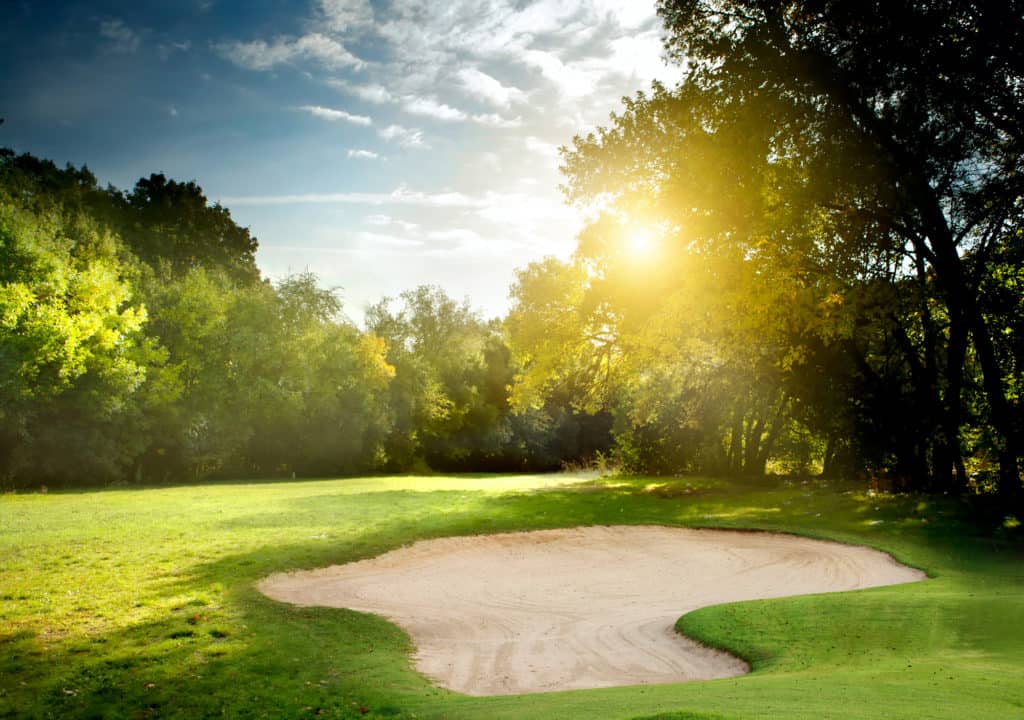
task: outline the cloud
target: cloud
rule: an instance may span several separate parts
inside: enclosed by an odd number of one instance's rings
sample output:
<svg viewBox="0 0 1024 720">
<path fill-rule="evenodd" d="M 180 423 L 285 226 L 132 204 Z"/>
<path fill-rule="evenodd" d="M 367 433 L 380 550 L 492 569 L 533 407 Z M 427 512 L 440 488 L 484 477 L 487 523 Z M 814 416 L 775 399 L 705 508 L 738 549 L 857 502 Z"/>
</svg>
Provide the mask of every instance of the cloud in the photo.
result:
<svg viewBox="0 0 1024 720">
<path fill-rule="evenodd" d="M 357 245 L 364 249 L 371 249 L 380 246 L 402 248 L 408 248 L 417 247 L 423 245 L 423 241 L 415 238 L 411 238 L 381 233 L 377 233 L 362 231 L 358 231 L 352 234 L 352 238 L 356 241 Z"/>
<path fill-rule="evenodd" d="M 521 102 L 525 100 L 525 92 L 513 86 L 506 86 L 491 76 L 475 68 L 463 68 L 457 74 L 464 90 L 472 96 L 500 108 L 508 109 L 513 102 Z"/>
<path fill-rule="evenodd" d="M 587 70 L 579 64 L 567 64 L 552 52 L 539 50 L 528 50 L 523 53 L 520 58 L 524 63 L 539 70 L 544 77 L 556 86 L 560 93 L 571 98 L 578 98 L 591 93 L 595 90 L 601 73 L 593 69 Z"/>
<path fill-rule="evenodd" d="M 665 73 L 666 67 L 662 58 L 662 51 L 663 45 L 660 31 L 653 30 L 639 35 L 619 37 L 611 41 L 610 46 L 612 51 L 609 60 L 623 75 L 641 78 L 654 78 Z"/>
<path fill-rule="evenodd" d="M 418 129 L 410 129 L 397 124 L 392 124 L 378 131 L 378 134 L 383 140 L 395 142 L 401 146 L 407 148 L 428 149 L 431 147 L 425 142 L 423 132 Z"/>
<path fill-rule="evenodd" d="M 557 159 L 559 156 L 558 146 L 551 143 L 546 142 L 535 136 L 526 136 L 524 139 L 524 144 L 529 152 L 541 155 L 551 159 Z"/>
<path fill-rule="evenodd" d="M 189 41 L 180 42 L 162 43 L 157 46 L 157 51 L 158 55 L 162 61 L 167 61 L 175 51 L 188 52 L 191 48 L 191 42 Z"/>
<path fill-rule="evenodd" d="M 369 0 L 319 0 L 318 5 L 319 12 L 325 24 L 332 30 L 338 32 L 343 32 L 373 24 L 374 15 Z"/>
<path fill-rule="evenodd" d="M 491 170 L 496 171 L 501 171 L 502 165 L 501 156 L 497 153 L 490 151 L 486 151 L 480 154 L 479 159 L 480 163 Z"/>
<path fill-rule="evenodd" d="M 100 22 L 99 32 L 102 37 L 109 41 L 107 48 L 110 52 L 126 54 L 135 54 L 141 45 L 141 37 L 134 31 L 123 23 L 119 18 Z"/>
<path fill-rule="evenodd" d="M 440 242 L 449 245 L 459 245 L 481 241 L 482 239 L 480 234 L 474 230 L 465 228 L 447 228 L 447 229 L 432 231 L 427 233 L 427 237 L 431 240 Z"/>
<path fill-rule="evenodd" d="M 505 118 L 495 113 L 477 114 L 472 116 L 472 120 L 478 124 L 494 128 L 512 129 L 521 127 L 523 123 L 522 117 L 518 116 L 515 118 Z"/>
<path fill-rule="evenodd" d="M 375 214 L 364 217 L 365 224 L 377 226 L 396 226 L 401 228 L 407 232 L 415 232 L 420 228 L 419 224 L 395 218 L 391 216 L 382 214 Z"/>
<path fill-rule="evenodd" d="M 386 205 L 403 205 L 427 207 L 466 208 L 477 208 L 485 206 L 487 202 L 484 198 L 475 198 L 456 191 L 433 192 L 413 191 L 403 184 L 390 193 L 363 193 L 355 192 L 333 193 L 318 193 L 266 196 L 240 196 L 220 198 L 219 202 L 224 205 L 246 206 L 300 204 L 358 204 L 375 206 Z"/>
<path fill-rule="evenodd" d="M 412 96 L 408 96 L 403 99 L 402 108 L 407 113 L 430 117 L 443 121 L 452 122 L 460 122 L 467 119 L 467 114 L 461 110 L 439 102 L 431 98 Z"/>
<path fill-rule="evenodd" d="M 322 118 L 331 121 L 343 121 L 357 125 L 368 126 L 372 125 L 372 120 L 370 117 L 352 114 L 345 111 L 319 106 L 301 106 L 296 109 L 307 112 L 316 117 Z"/>
<path fill-rule="evenodd" d="M 380 157 L 378 153 L 368 150 L 362 149 L 349 149 L 347 152 L 347 157 L 351 159 L 377 159 Z"/>
<path fill-rule="evenodd" d="M 329 85 L 355 96 L 364 101 L 376 104 L 383 104 L 391 102 L 394 98 L 388 89 L 380 85 L 375 84 L 361 85 L 352 84 L 344 80 L 332 78 L 327 81 Z"/>
<path fill-rule="evenodd" d="M 661 26 L 651 0 L 309 0 L 311 8 L 287 37 L 270 34 L 223 38 L 265 41 L 240 61 L 265 70 L 287 64 L 306 71 L 327 95 L 284 103 L 310 102 L 372 117 L 376 138 L 342 141 L 355 162 L 361 148 L 389 157 L 389 164 L 366 157 L 362 172 L 319 193 L 286 186 L 276 195 L 221 198 L 227 206 L 269 206 L 269 212 L 252 214 L 295 219 L 322 218 L 332 234 L 325 241 L 352 262 L 310 259 L 348 288 L 360 283 L 365 300 L 431 279 L 461 293 L 470 290 L 490 299 L 494 311 L 500 313 L 511 269 L 547 254 L 569 257 L 588 210 L 565 206 L 558 190 L 559 146 L 605 122 L 623 98 L 659 79 L 671 85 L 677 71 L 661 64 Z M 355 63 L 324 62 L 327 51 L 300 50 L 300 39 L 317 33 L 356 57 Z M 395 187 L 396 176 L 372 171 L 404 172 L 409 184 Z M 282 221 L 281 238 L 294 236 L 293 228 Z M 281 254 L 279 263 L 295 263 L 295 256 Z M 276 253 L 269 241 L 262 252 Z"/>
<path fill-rule="evenodd" d="M 351 53 L 338 41 L 319 32 L 313 32 L 299 37 L 278 37 L 270 43 L 263 40 L 256 40 L 249 42 L 230 42 L 216 45 L 215 49 L 224 57 L 242 68 L 257 71 L 266 71 L 283 64 L 304 60 L 312 60 L 330 69 L 347 68 L 360 69 L 366 64 Z"/>
</svg>

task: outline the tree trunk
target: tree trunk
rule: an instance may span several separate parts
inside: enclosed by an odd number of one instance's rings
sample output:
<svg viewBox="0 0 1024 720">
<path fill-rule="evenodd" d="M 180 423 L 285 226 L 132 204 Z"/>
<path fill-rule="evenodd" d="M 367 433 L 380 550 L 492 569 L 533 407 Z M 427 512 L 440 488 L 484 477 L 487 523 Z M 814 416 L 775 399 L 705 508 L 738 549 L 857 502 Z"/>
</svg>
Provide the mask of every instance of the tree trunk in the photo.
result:
<svg viewBox="0 0 1024 720">
<path fill-rule="evenodd" d="M 956 469 L 962 466 L 959 441 L 959 431 L 962 421 L 962 396 L 964 369 L 968 344 L 968 331 L 967 324 L 962 317 L 951 318 L 947 348 L 946 377 L 946 385 L 942 400 L 942 412 L 940 424 L 937 429 L 933 461 L 933 472 L 936 489 L 960 492 L 964 490 L 963 479 Z"/>
<path fill-rule="evenodd" d="M 730 447 L 728 461 L 731 474 L 739 476 L 742 470 L 743 434 L 743 416 L 741 411 L 737 410 L 734 413 L 730 442 Z"/>
<path fill-rule="evenodd" d="M 763 433 L 763 418 L 758 418 L 748 426 L 747 434 L 744 449 L 742 473 L 745 475 L 752 475 L 756 474 L 757 459 L 759 455 L 761 441 L 761 437 Z"/>
<path fill-rule="evenodd" d="M 999 494 L 1007 500 L 1015 511 L 1024 508 L 1024 488 L 1021 481 L 1018 453 L 1018 444 L 1011 409 L 1005 395 L 1002 374 L 987 326 L 976 305 L 972 303 L 971 324 L 971 334 L 982 371 L 983 386 L 990 408 L 992 424 L 999 437 L 997 450 L 999 465 Z"/>
<path fill-rule="evenodd" d="M 930 252 L 917 240 L 914 247 L 932 266 L 951 319 L 960 318 L 966 321 L 982 368 L 984 390 L 990 406 L 990 421 L 999 438 L 1000 491 L 1014 498 L 1024 497 L 1019 471 L 1015 434 L 999 366 L 988 330 L 977 306 L 977 288 L 968 283 L 958 248 L 940 199 L 928 180 L 926 166 L 892 131 L 884 117 L 879 116 L 871 105 L 854 90 L 856 86 L 831 58 L 819 53 L 795 50 L 790 40 L 780 11 L 768 13 L 768 30 L 772 41 L 786 51 L 798 72 L 814 82 L 849 113 L 852 119 L 892 162 L 895 176 L 907 191 L 907 198 L 918 214 L 921 229 L 930 246 Z M 955 417 L 956 427 L 946 431 L 959 430 L 959 401 L 947 393 L 949 401 L 945 421 L 947 425 Z M 963 371 L 962 363 L 947 380 Z"/>
</svg>

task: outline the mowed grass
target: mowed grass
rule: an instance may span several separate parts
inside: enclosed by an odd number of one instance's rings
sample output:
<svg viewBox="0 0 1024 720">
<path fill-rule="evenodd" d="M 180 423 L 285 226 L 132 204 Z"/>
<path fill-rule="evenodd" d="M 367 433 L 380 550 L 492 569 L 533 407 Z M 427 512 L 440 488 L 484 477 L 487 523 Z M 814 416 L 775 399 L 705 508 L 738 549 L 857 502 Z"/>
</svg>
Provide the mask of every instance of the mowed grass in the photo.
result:
<svg viewBox="0 0 1024 720">
<path fill-rule="evenodd" d="M 985 532 L 964 521 L 958 503 L 915 496 L 867 493 L 863 487 L 770 479 L 740 483 L 696 478 L 584 480 L 570 476 L 366 478 L 301 482 L 212 484 L 167 488 L 0 496 L 0 718 L 605 718 L 1024 718 L 1024 546 L 1007 532 Z M 928 582 L 857 592 L 735 604 L 704 609 L 680 619 L 684 632 L 749 659 L 754 673 L 732 680 L 475 699 L 434 687 L 411 666 L 412 646 L 402 630 L 375 616 L 338 609 L 298 608 L 268 600 L 253 589 L 256 581 L 272 572 L 362 559 L 423 538 L 535 528 L 644 523 L 781 530 L 876 546 L 933 575 Z"/>
</svg>

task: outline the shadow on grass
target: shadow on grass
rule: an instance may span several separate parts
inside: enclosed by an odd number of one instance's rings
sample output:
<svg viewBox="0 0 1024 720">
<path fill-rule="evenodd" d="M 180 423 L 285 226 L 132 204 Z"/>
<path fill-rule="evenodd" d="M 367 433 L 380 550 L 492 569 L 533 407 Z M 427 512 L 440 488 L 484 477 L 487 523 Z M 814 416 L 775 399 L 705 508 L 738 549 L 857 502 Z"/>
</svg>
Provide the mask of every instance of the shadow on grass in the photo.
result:
<svg viewBox="0 0 1024 720">
<path fill-rule="evenodd" d="M 183 718 L 220 716 L 240 718 L 460 716 L 461 712 L 513 718 L 532 702 L 536 717 L 545 717 L 545 703 L 556 702 L 569 714 L 603 707 L 618 718 L 640 713 L 677 720 L 722 718 L 713 714 L 655 714 L 672 699 L 672 685 L 645 698 L 634 688 L 517 698 L 469 698 L 436 688 L 411 668 L 409 639 L 400 629 L 375 616 L 345 610 L 295 607 L 271 601 L 254 590 L 254 582 L 273 572 L 320 567 L 372 557 L 417 540 L 449 536 L 599 524 L 655 524 L 790 531 L 880 547 L 907 562 L 943 574 L 964 573 L 1019 580 L 1022 545 L 983 535 L 963 519 L 955 502 L 921 497 L 866 494 L 862 488 L 776 480 L 734 484 L 702 479 L 615 478 L 494 496 L 469 490 L 336 492 L 280 499 L 271 507 L 243 517 L 212 521 L 224 531 L 283 529 L 294 532 L 294 539 L 200 563 L 167 580 L 160 592 L 194 598 L 166 611 L 162 617 L 115 632 L 67 642 L 49 640 L 24 632 L 0 636 L 0 718 L 76 717 Z M 936 621 L 948 626 L 964 613 L 985 614 L 984 603 L 902 588 L 861 595 L 802 598 L 710 608 L 688 617 L 687 632 L 752 659 L 762 668 L 784 661 L 797 668 L 811 656 L 839 667 L 875 650 L 884 658 L 918 648 L 916 637 L 896 638 L 887 648 L 875 649 L 879 637 L 892 632 L 887 616 L 913 604 L 915 615 L 936 614 Z M 837 651 L 821 650 L 820 628 L 829 622 L 844 645 Z M 203 599 L 213 585 L 226 588 L 218 605 Z M 860 637 L 845 637 L 852 627 L 866 628 Z M 1004 609 L 1009 615 L 1020 610 L 1012 602 Z"/>
</svg>

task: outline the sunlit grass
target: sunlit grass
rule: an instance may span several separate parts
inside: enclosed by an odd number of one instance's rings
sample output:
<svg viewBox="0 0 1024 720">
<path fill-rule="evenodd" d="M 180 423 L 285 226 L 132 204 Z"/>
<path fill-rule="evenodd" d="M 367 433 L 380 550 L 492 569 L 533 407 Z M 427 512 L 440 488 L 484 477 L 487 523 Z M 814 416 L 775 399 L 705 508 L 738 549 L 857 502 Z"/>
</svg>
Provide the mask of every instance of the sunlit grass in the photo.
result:
<svg viewBox="0 0 1024 720">
<path fill-rule="evenodd" d="M 923 717 L 1011 717 L 1024 702 L 1024 583 L 1021 546 L 1004 537 L 983 535 L 964 522 L 955 502 L 892 494 L 868 494 L 853 486 L 767 480 L 735 483 L 703 478 L 581 478 L 569 476 L 365 478 L 308 482 L 215 484 L 170 488 L 0 497 L 0 717 L 508 717 L 633 717 L 687 710 L 691 717 L 832 717 Z M 319 566 L 371 556 L 420 538 L 520 529 L 609 523 L 651 523 L 786 530 L 878 546 L 935 576 L 931 582 L 855 593 L 737 604 L 704 609 L 680 621 L 687 632 L 743 655 L 756 667 L 754 675 L 727 681 L 496 698 L 470 698 L 434 688 L 411 668 L 409 641 L 399 629 L 371 615 L 319 608 L 296 608 L 269 601 L 254 590 L 254 582 L 272 571 Z"/>
</svg>

